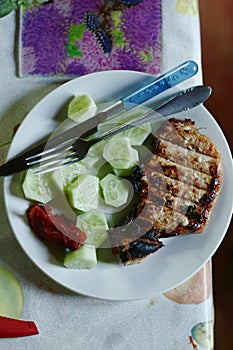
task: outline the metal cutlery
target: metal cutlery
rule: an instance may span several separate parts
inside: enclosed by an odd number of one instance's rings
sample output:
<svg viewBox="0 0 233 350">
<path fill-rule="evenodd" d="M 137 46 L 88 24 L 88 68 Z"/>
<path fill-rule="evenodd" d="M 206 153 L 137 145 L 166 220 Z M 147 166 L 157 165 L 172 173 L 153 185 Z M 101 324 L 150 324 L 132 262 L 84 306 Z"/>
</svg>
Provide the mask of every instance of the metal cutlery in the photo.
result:
<svg viewBox="0 0 233 350">
<path fill-rule="evenodd" d="M 151 110 L 140 116 L 135 118 L 129 122 L 121 125 L 103 134 L 96 138 L 90 140 L 86 140 L 81 136 L 74 141 L 73 139 L 69 140 L 65 140 L 58 145 L 55 146 L 48 141 L 47 146 L 42 152 L 34 152 L 30 154 L 26 153 L 4 164 L 0 168 L 0 176 L 6 176 L 22 170 L 33 167 L 37 167 L 35 172 L 39 173 L 51 171 L 63 166 L 77 161 L 83 159 L 92 145 L 117 133 L 152 120 L 157 120 L 176 113 L 193 108 L 202 103 L 208 98 L 211 93 L 211 88 L 208 86 L 195 86 L 179 92 L 168 101 L 161 106 Z"/>
<path fill-rule="evenodd" d="M 131 109 L 138 105 L 143 103 L 172 87 L 192 77 L 197 73 L 198 69 L 196 62 L 190 60 L 183 63 L 157 78 L 148 84 L 144 85 L 118 101 L 114 103 L 104 110 L 98 113 L 93 117 L 49 139 L 49 144 L 51 148 L 58 146 L 64 142 L 76 139 L 82 135 L 89 135 L 95 133 L 98 125 L 113 115 L 122 111 L 126 111 Z M 1 165 L 0 170 L 0 176 L 6 176 L 11 174 L 28 168 L 26 161 L 26 158 L 35 154 L 39 154 L 43 152 L 45 148 L 48 148 L 48 143 L 47 141 L 27 151 L 21 156 L 16 157 L 14 160 L 7 162 L 8 166 Z M 10 163 L 16 170 L 10 170 Z"/>
</svg>

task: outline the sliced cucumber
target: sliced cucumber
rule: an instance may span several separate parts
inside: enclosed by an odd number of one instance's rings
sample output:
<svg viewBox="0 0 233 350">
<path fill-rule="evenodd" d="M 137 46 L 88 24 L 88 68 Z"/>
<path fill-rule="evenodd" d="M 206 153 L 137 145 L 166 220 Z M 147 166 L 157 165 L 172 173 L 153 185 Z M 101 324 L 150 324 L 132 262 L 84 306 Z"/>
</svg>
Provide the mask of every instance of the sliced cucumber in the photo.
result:
<svg viewBox="0 0 233 350">
<path fill-rule="evenodd" d="M 14 318 L 20 318 L 22 314 L 24 303 L 24 299 L 22 289 L 20 283 L 13 273 L 3 266 L 0 266 L 0 315 L 2 316 Z"/>
<path fill-rule="evenodd" d="M 104 178 L 106 175 L 113 172 L 113 169 L 109 163 L 105 161 L 103 165 L 98 169 L 97 175 L 99 178 L 100 179 Z"/>
<path fill-rule="evenodd" d="M 133 111 L 130 111 L 119 114 L 116 116 L 108 120 L 107 122 L 99 124 L 98 129 L 98 130 L 100 134 L 110 130 L 113 128 L 117 127 L 117 126 L 130 121 L 143 114 L 147 111 L 148 111 L 148 108 L 139 107 Z M 152 129 L 150 123 L 145 123 L 140 126 L 137 126 L 122 132 L 117 135 L 113 136 L 113 138 L 119 137 L 125 137 L 129 138 L 131 145 L 140 145 L 144 142 L 147 137 L 151 132 Z"/>
<path fill-rule="evenodd" d="M 103 156 L 110 164 L 114 169 L 129 170 L 139 161 L 138 151 L 135 149 L 131 147 L 130 140 L 127 138 L 111 138 L 106 144 L 103 150 Z"/>
<path fill-rule="evenodd" d="M 94 116 L 97 110 L 97 107 L 93 99 L 90 95 L 86 94 L 78 94 L 71 100 L 68 106 L 67 116 L 73 120 L 78 123 L 80 123 Z"/>
<path fill-rule="evenodd" d="M 98 127 L 98 131 L 102 133 L 103 132 L 109 131 L 111 128 L 121 124 L 124 123 L 128 122 L 137 117 L 141 115 L 147 111 L 149 109 L 142 106 L 140 106 L 135 109 L 124 112 L 122 112 L 117 114 L 112 117 L 108 118 L 105 122 L 99 124 Z"/>
<path fill-rule="evenodd" d="M 87 237 L 85 241 L 85 244 L 87 244 L 95 246 L 96 248 L 100 247 L 103 242 L 108 238 L 108 234 L 107 232 L 108 226 L 106 218 L 104 214 L 99 212 L 99 211 L 93 209 L 88 212 L 84 213 L 83 213 L 77 216 L 76 226 L 80 228 L 82 231 L 86 233 Z"/>
<path fill-rule="evenodd" d="M 142 145 L 146 138 L 148 137 L 152 130 L 150 123 L 144 123 L 143 125 L 139 126 L 129 129 L 130 132 L 128 136 L 132 145 Z"/>
<path fill-rule="evenodd" d="M 67 190 L 69 201 L 72 207 L 79 210 L 86 212 L 93 208 L 97 208 L 98 207 L 99 195 L 99 181 L 98 177 L 88 174 L 81 174 L 76 181 L 75 181 L 68 186 Z"/>
<path fill-rule="evenodd" d="M 132 167 L 130 166 L 129 168 L 125 169 L 113 169 L 114 172 L 116 176 L 121 177 L 127 177 L 131 175 L 132 173 Z"/>
<path fill-rule="evenodd" d="M 92 146 L 88 151 L 88 152 L 85 158 L 81 161 L 80 161 L 92 174 L 96 174 L 101 166 L 105 163 L 105 160 L 103 158 L 103 149 L 106 143 L 106 141 L 100 141 Z"/>
<path fill-rule="evenodd" d="M 51 174 L 49 173 L 39 174 L 35 174 L 34 175 L 33 170 L 29 169 L 26 173 L 22 186 L 24 194 L 25 197 L 30 200 L 34 200 L 42 203 L 46 203 L 53 199 L 55 195 L 55 190 L 52 184 L 51 178 Z"/>
<path fill-rule="evenodd" d="M 60 189 L 63 190 L 70 184 L 74 181 L 82 174 L 88 173 L 87 172 L 87 166 L 80 162 L 75 162 L 75 163 L 65 166 L 64 166 L 57 170 L 52 174 L 52 177 L 55 182 Z"/>
<path fill-rule="evenodd" d="M 128 186 L 124 180 L 113 174 L 107 174 L 100 182 L 100 184 L 102 188 L 103 192 L 104 199 L 106 203 L 107 204 L 115 207 L 119 207 L 125 204 L 127 201 L 129 193 L 129 189 Z"/>
<path fill-rule="evenodd" d="M 97 265 L 97 263 L 96 248 L 93 246 L 84 244 L 80 249 L 73 251 L 66 252 L 64 258 L 64 266 L 68 268 L 75 269 L 88 269 L 92 268 Z"/>
</svg>

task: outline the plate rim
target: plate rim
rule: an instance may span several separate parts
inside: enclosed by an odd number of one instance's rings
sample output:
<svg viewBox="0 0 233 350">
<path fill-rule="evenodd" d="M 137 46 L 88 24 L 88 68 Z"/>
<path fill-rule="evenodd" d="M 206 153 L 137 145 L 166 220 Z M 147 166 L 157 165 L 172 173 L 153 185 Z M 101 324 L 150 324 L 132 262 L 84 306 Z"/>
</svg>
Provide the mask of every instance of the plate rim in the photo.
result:
<svg viewBox="0 0 233 350">
<path fill-rule="evenodd" d="M 21 128 L 27 121 L 35 113 L 35 109 L 42 104 L 44 100 L 50 96 L 56 95 L 57 90 L 61 90 L 76 84 L 83 80 L 90 79 L 94 76 L 100 76 L 112 74 L 116 75 L 117 74 L 132 74 L 132 76 L 137 75 L 141 77 L 154 77 L 150 74 L 141 72 L 131 71 L 124 71 L 106 71 L 93 73 L 73 79 L 61 85 L 53 90 L 42 98 L 29 112 L 25 117 L 12 141 L 8 152 L 7 159 L 11 156 L 12 150 L 14 147 L 14 141 L 17 134 L 19 135 Z M 116 297 L 107 297 L 107 295 L 101 296 L 94 293 L 80 292 L 82 291 L 73 288 L 64 284 L 53 277 L 47 272 L 43 268 L 32 256 L 28 254 L 21 242 L 13 227 L 11 220 L 10 214 L 7 209 L 8 209 L 7 197 L 8 183 L 12 177 L 4 178 L 4 200 L 7 217 L 15 237 L 24 252 L 33 262 L 40 270 L 57 283 L 70 290 L 79 294 L 95 298 L 109 300 L 131 300 L 154 296 L 157 293 L 152 293 L 145 296 L 134 297 L 128 296 L 118 298 Z M 198 268 L 193 271 L 186 277 L 182 279 L 171 287 L 165 289 L 158 292 L 157 294 L 163 293 L 173 288 L 174 288 L 193 276 L 198 270 L 202 268 L 205 263 L 211 258 L 218 248 L 224 238 L 228 228 L 231 220 L 231 216 L 229 215 L 224 231 L 214 250 L 209 257 L 199 264 Z M 199 106 L 207 113 L 208 113 L 222 137 L 223 142 L 229 154 L 227 155 L 231 155 L 230 149 L 226 139 L 220 127 L 217 122 L 212 115 L 204 106 Z M 233 199 L 232 201 L 232 209 L 233 207 Z M 233 172 L 233 165 L 232 167 L 232 174 Z"/>
</svg>

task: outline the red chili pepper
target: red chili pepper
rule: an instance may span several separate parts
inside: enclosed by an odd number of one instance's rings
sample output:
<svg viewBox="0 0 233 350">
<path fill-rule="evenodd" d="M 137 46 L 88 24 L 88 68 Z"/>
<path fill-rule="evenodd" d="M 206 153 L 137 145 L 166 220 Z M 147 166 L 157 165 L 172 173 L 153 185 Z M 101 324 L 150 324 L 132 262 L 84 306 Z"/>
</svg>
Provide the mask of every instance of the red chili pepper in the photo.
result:
<svg viewBox="0 0 233 350">
<path fill-rule="evenodd" d="M 34 322 L 30 321 L 19 320 L 2 316 L 0 316 L 0 338 L 9 338 L 22 337 L 34 335 L 39 334 L 39 332 Z"/>
</svg>

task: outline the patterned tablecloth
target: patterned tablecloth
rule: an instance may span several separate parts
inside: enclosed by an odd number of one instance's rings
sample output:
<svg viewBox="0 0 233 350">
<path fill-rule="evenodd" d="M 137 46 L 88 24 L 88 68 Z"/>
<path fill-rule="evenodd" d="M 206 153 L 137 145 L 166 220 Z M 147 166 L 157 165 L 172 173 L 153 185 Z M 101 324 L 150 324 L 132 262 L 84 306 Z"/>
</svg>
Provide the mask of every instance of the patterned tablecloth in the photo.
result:
<svg viewBox="0 0 233 350">
<path fill-rule="evenodd" d="M 84 1 L 81 6 L 76 6 L 81 1 L 69 0 L 60 1 L 54 0 L 46 5 L 36 6 L 27 6 L 21 11 L 20 24 L 19 17 L 13 12 L 0 20 L 0 31 L 3 38 L 1 45 L 0 86 L 0 125 L 1 163 L 4 159 L 12 136 L 13 127 L 20 123 L 35 104 L 49 92 L 61 85 L 63 81 L 75 76 L 93 71 L 109 69 L 128 69 L 145 71 L 156 74 L 167 70 L 189 59 L 195 60 L 199 65 L 199 72 L 188 84 L 202 83 L 199 17 L 196 0 L 180 0 L 162 1 L 161 6 L 159 1 Z M 157 295 L 149 299 L 126 301 L 105 301 L 78 295 L 63 288 L 48 278 L 31 262 L 18 245 L 8 223 L 4 207 L 3 190 L 3 182 L 1 178 L 0 262 L 15 273 L 22 285 L 25 301 L 22 319 L 36 321 L 40 334 L 32 337 L 12 339 L 0 339 L 0 348 L 6 350 L 45 349 L 68 349 L 103 350 L 126 349 L 145 350 L 153 349 L 170 350 L 213 349 L 213 307 L 211 269 L 211 262 L 207 263 L 197 274 L 180 286 L 161 295 Z M 105 16 L 114 9 L 114 15 Z M 18 30 L 21 22 L 20 36 Z M 137 16 L 138 10 L 141 15 Z"/>
</svg>

